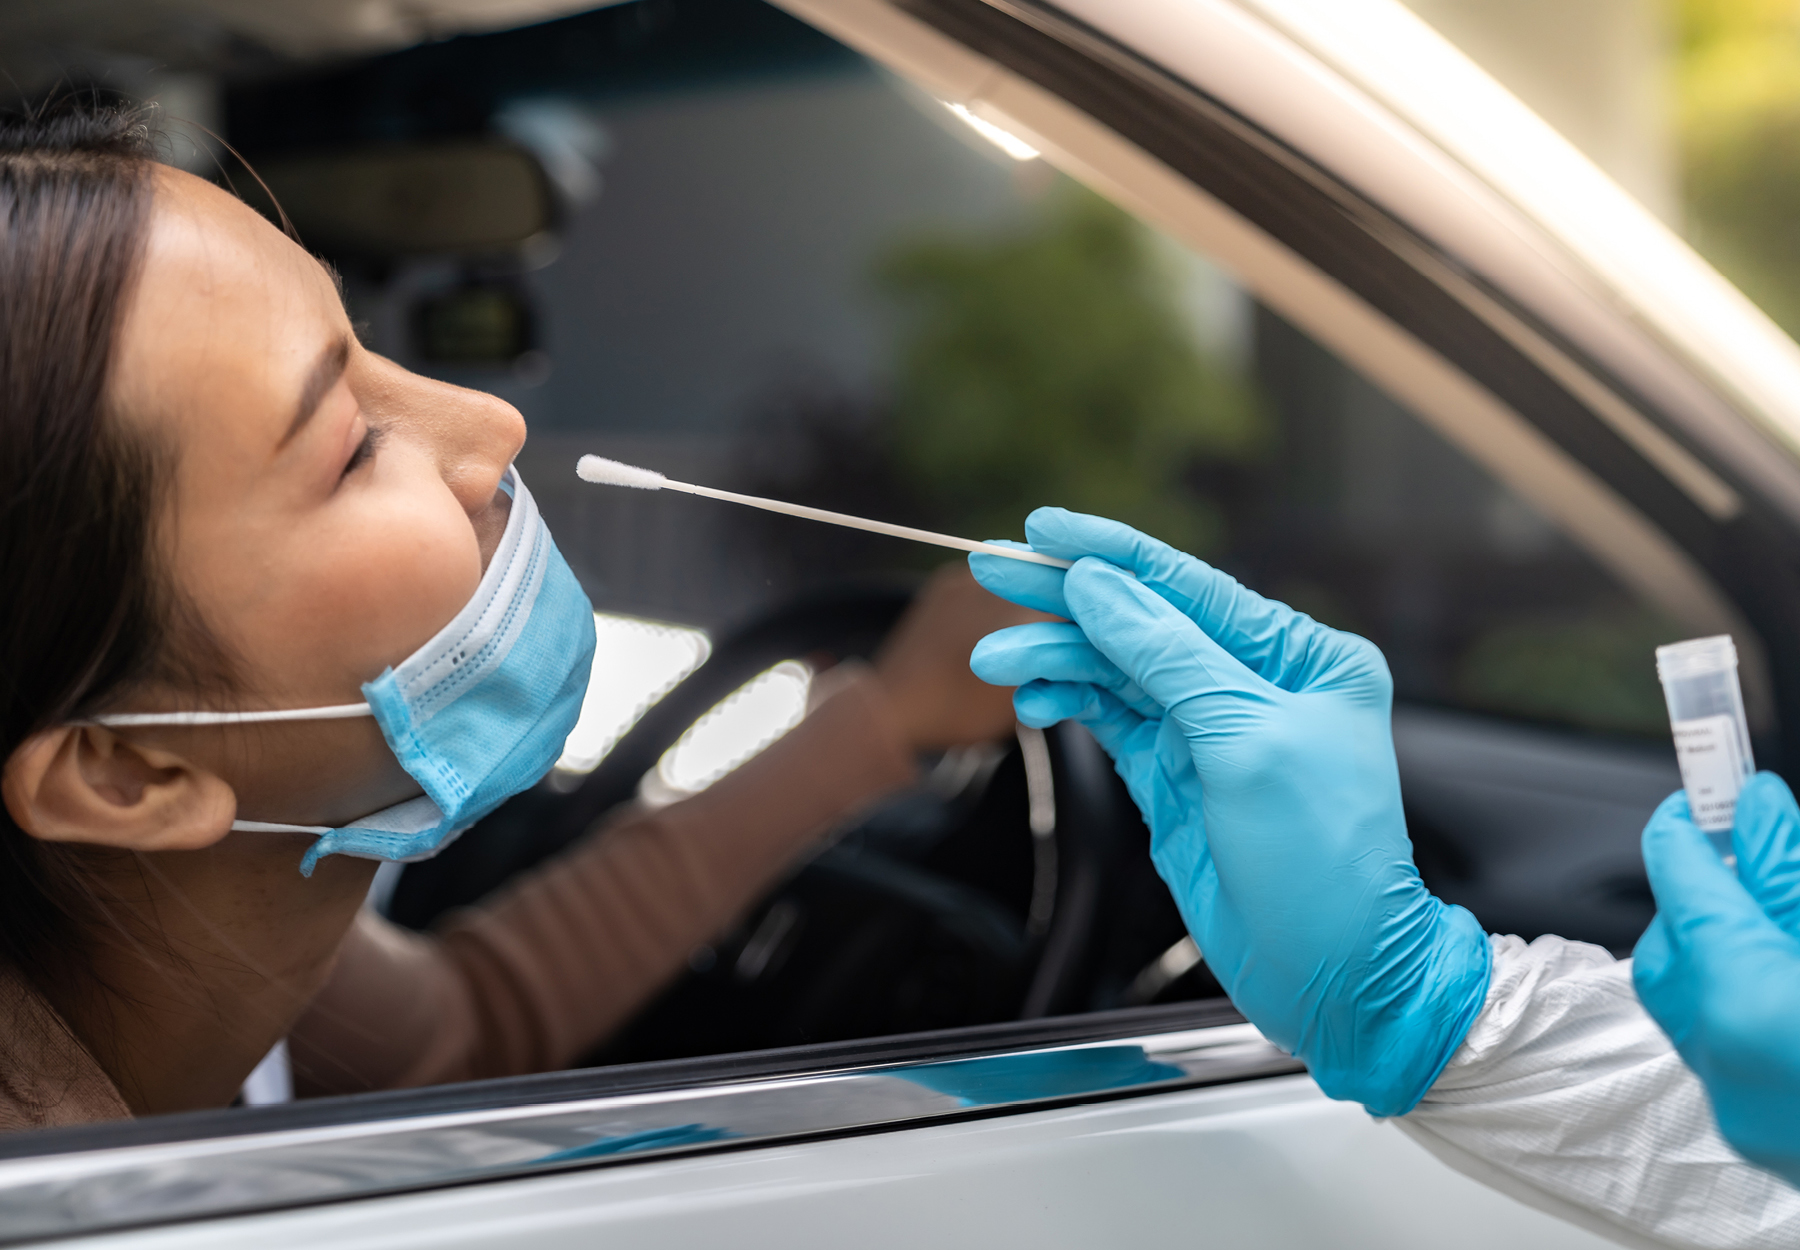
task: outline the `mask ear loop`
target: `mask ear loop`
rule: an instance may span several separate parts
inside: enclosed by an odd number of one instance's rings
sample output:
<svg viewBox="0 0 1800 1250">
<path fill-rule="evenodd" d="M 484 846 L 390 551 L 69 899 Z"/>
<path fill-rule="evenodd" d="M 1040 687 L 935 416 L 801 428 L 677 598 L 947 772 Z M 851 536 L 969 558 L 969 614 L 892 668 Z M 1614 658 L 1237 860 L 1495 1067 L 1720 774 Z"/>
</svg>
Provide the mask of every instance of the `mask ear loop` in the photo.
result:
<svg viewBox="0 0 1800 1250">
<path fill-rule="evenodd" d="M 358 703 L 310 708 L 255 711 L 202 711 L 155 713 L 122 713 L 99 716 L 86 723 L 112 728 L 155 726 L 203 726 L 254 723 L 312 721 L 343 719 L 374 715 L 370 703 Z M 317 836 L 332 832 L 331 827 L 303 826 L 274 822 L 234 820 L 230 827 L 234 831 L 273 833 L 305 833 Z"/>
<path fill-rule="evenodd" d="M 153 713 L 122 713 L 99 716 L 85 722 L 111 728 L 154 726 L 202 726 L 270 722 L 346 719 L 373 715 L 372 706 L 366 702 L 308 708 L 255 711 L 204 711 Z"/>
</svg>

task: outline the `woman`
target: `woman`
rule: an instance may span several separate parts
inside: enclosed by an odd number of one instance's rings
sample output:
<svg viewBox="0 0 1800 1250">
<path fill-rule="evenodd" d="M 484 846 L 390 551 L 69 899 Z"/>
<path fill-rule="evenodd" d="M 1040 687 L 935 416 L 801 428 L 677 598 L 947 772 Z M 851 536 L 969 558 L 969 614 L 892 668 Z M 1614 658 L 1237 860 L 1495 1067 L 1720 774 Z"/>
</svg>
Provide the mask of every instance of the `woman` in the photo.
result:
<svg viewBox="0 0 1800 1250">
<path fill-rule="evenodd" d="M 614 824 L 429 939 L 401 932 L 361 908 L 378 861 L 426 855 L 547 770 L 579 707 L 593 644 L 592 615 L 510 464 L 526 434 L 519 414 L 499 399 L 415 376 L 358 344 L 330 273 L 230 194 L 151 159 L 146 131 L 128 112 L 69 109 L 0 125 L 0 584 L 9 602 L 0 630 L 5 810 L 0 891 L 0 1129 L 225 1106 L 263 1054 L 287 1037 L 302 1094 L 388 1088 L 564 1067 L 605 1036 L 837 821 L 910 779 L 914 751 L 990 738 L 1011 725 L 1010 710 L 966 674 L 973 639 L 1018 613 L 961 579 L 934 583 L 871 671 L 842 673 L 805 723 L 759 758 L 694 799 Z"/>
</svg>

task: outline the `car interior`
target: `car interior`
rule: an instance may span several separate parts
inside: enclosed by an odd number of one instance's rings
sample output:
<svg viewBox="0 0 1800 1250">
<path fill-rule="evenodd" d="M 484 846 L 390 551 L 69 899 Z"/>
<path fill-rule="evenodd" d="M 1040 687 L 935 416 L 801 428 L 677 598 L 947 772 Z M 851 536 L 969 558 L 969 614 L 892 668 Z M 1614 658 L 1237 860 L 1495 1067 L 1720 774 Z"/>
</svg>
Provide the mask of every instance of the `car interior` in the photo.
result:
<svg viewBox="0 0 1800 1250">
<path fill-rule="evenodd" d="M 583 720 L 556 771 L 429 861 L 381 874 L 372 906 L 420 931 L 572 844 L 623 803 L 658 804 L 695 792 L 797 721 L 818 673 L 872 655 L 942 552 L 685 497 L 599 490 L 575 478 L 575 459 L 594 452 L 692 481 L 981 538 L 1020 538 L 1030 509 L 1051 504 L 1118 517 L 1220 566 L 1251 587 L 1379 644 L 1396 681 L 1395 731 L 1411 835 L 1427 885 L 1498 933 L 1559 934 L 1627 952 L 1653 912 L 1637 846 L 1644 818 L 1679 783 L 1651 650 L 1691 634 L 1444 436 L 1234 280 L 1226 267 L 1153 230 L 1051 167 L 1021 138 L 930 96 L 762 0 L 636 0 L 537 24 L 312 65 L 241 63 L 225 76 L 219 147 L 197 140 L 190 158 L 293 226 L 339 273 L 367 344 L 412 369 L 498 394 L 522 409 L 532 433 L 518 464 L 599 614 L 600 654 Z M 689 962 L 689 970 L 587 1063 L 661 1061 L 1221 998 L 1150 860 L 1146 827 L 1097 742 L 1074 725 L 920 760 L 918 785 L 859 818 Z"/>
<path fill-rule="evenodd" d="M 385 910 L 420 929 L 578 839 L 617 804 L 690 792 L 706 778 L 678 756 L 734 706 L 745 744 L 774 736 L 817 670 L 871 654 L 939 553 L 696 501 L 594 491 L 571 468 L 590 450 L 713 485 L 980 536 L 1018 537 L 1029 509 L 1047 503 L 1119 516 L 1219 564 L 1253 587 L 1380 644 L 1394 672 L 1410 826 L 1429 885 L 1497 931 L 1561 934 L 1627 950 L 1652 912 L 1636 849 L 1643 816 L 1677 781 L 1650 649 L 1682 635 L 1476 464 L 1209 264 L 795 19 L 754 0 L 641 0 L 524 29 L 470 37 L 230 90 L 227 136 L 301 230 L 341 271 L 373 347 L 411 367 L 501 394 L 522 407 L 533 432 L 520 464 L 600 613 L 646 630 L 702 633 L 662 677 L 673 688 L 588 733 L 618 739 L 597 758 L 574 760 L 430 861 L 399 872 Z M 590 1060 L 602 1064 L 737 1052 L 1219 996 L 1150 862 L 1145 826 L 1092 738 L 1064 727 L 921 763 L 921 783 L 843 832 L 690 964 L 690 972 Z M 477 185 L 484 202 L 447 208 L 456 188 Z"/>
</svg>

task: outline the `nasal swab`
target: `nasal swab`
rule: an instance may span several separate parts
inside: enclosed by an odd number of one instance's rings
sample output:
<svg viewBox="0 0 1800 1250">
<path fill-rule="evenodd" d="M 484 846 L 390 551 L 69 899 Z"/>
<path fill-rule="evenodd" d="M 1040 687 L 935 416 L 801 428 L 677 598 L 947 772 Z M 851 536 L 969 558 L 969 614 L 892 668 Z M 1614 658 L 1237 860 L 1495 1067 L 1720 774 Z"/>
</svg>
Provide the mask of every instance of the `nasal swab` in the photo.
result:
<svg viewBox="0 0 1800 1250">
<path fill-rule="evenodd" d="M 740 504 L 774 512 L 958 550 L 983 553 L 1065 569 L 1072 567 L 1072 562 L 1026 549 L 1017 549 L 859 517 L 822 509 L 670 480 L 662 474 L 595 455 L 583 455 L 578 462 L 577 473 L 583 481 L 649 490 L 667 489 Z"/>
</svg>

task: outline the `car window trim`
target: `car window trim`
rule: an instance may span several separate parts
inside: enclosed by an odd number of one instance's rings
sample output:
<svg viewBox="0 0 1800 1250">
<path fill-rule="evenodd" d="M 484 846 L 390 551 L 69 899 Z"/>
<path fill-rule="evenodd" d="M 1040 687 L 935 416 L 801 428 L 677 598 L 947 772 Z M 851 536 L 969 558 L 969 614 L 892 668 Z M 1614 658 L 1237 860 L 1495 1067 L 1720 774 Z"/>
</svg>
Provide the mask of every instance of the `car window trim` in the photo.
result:
<svg viewBox="0 0 1800 1250">
<path fill-rule="evenodd" d="M 323 1099 L 316 1103 L 164 1117 L 131 1125 L 25 1132 L 5 1142 L 10 1157 L 0 1162 L 0 1246 L 534 1177 L 560 1172 L 867 1134 L 1102 1102 L 1303 1073 L 1303 1065 L 1272 1044 L 1220 1000 L 922 1035 L 505 1080 L 432 1090 Z"/>
</svg>

